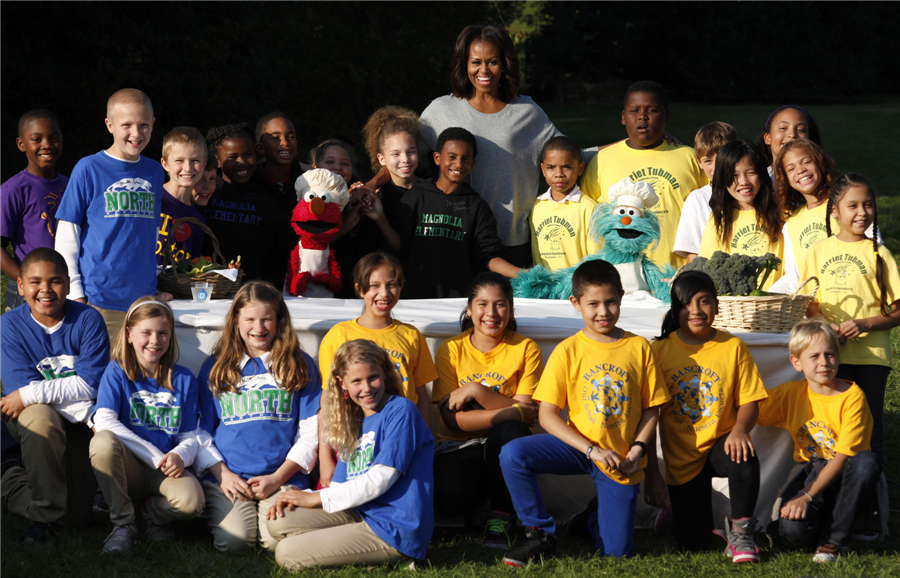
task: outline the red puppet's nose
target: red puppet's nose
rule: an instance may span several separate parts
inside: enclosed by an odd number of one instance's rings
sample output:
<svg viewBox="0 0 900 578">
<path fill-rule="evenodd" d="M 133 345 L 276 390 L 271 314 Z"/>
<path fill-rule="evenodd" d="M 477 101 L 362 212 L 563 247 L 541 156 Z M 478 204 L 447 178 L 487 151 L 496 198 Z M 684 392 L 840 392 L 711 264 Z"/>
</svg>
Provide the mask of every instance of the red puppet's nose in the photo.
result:
<svg viewBox="0 0 900 578">
<path fill-rule="evenodd" d="M 630 225 L 632 221 L 632 219 L 631 218 L 627 216 L 623 216 L 620 221 L 624 225 Z"/>
<path fill-rule="evenodd" d="M 317 216 L 321 215 L 325 210 L 325 202 L 321 198 L 317 197 L 310 201 L 310 209 L 313 214 Z"/>
</svg>

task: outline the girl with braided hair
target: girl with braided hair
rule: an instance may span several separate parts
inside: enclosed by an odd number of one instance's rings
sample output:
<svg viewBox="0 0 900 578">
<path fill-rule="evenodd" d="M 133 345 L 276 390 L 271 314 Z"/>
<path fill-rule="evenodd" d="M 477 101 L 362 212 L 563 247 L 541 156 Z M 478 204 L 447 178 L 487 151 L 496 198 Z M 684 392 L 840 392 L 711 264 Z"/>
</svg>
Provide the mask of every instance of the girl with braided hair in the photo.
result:
<svg viewBox="0 0 900 578">
<path fill-rule="evenodd" d="M 838 378 L 859 384 L 865 394 L 874 419 L 871 447 L 882 463 L 884 454 L 883 411 L 886 383 L 892 368 L 890 330 L 900 324 L 900 274 L 891 252 L 877 242 L 878 234 L 875 193 L 869 180 L 861 175 L 850 173 L 836 179 L 830 191 L 826 213 L 835 218 L 841 230 L 834 236 L 830 219 L 825 220 L 827 238 L 811 246 L 805 261 L 799 263 L 800 277 L 818 276 L 819 284 L 816 301 L 809 306 L 808 317 L 821 313 L 837 333 L 841 345 Z M 867 237 L 866 231 L 872 225 L 873 237 Z"/>
</svg>

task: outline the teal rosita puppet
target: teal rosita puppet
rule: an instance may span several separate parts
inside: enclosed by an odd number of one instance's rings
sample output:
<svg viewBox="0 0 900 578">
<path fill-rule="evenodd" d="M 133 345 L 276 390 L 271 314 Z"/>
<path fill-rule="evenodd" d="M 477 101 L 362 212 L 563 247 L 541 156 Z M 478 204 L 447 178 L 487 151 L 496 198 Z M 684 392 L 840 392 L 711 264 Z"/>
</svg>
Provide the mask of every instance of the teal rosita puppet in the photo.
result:
<svg viewBox="0 0 900 578">
<path fill-rule="evenodd" d="M 609 203 L 600 203 L 594 208 L 589 225 L 589 235 L 601 248 L 581 261 L 601 259 L 614 265 L 620 274 L 625 294 L 648 294 L 668 304 L 670 300 L 670 286 L 666 280 L 671 279 L 676 270 L 671 265 L 661 268 L 647 257 L 644 251 L 650 245 L 656 246 L 661 238 L 658 218 L 649 210 L 660 201 L 651 184 L 643 181 L 632 182 L 628 177 L 611 186 L 608 191 Z M 531 269 L 522 271 L 512 282 L 515 297 L 550 299 L 568 299 L 571 294 L 571 278 L 576 266 L 550 272 L 540 265 Z"/>
</svg>

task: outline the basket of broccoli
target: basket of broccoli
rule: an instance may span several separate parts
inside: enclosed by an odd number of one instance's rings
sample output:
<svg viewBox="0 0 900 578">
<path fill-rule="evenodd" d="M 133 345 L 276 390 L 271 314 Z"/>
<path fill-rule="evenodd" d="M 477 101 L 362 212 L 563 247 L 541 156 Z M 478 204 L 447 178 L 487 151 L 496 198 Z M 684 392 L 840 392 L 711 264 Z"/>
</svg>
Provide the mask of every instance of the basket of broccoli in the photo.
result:
<svg viewBox="0 0 900 578">
<path fill-rule="evenodd" d="M 711 277 L 717 287 L 719 306 L 714 325 L 718 329 L 738 331 L 769 332 L 788 332 L 798 320 L 803 318 L 818 289 L 818 279 L 812 276 L 801 284 L 798 291 L 812 281 L 813 290 L 806 294 L 795 293 L 790 295 L 770 294 L 763 289 L 773 273 L 778 270 L 782 261 L 772 253 L 761 256 L 751 256 L 740 254 L 728 254 L 717 250 L 710 258 L 698 257 L 682 268 L 680 272 L 696 270 L 705 272 Z"/>
</svg>

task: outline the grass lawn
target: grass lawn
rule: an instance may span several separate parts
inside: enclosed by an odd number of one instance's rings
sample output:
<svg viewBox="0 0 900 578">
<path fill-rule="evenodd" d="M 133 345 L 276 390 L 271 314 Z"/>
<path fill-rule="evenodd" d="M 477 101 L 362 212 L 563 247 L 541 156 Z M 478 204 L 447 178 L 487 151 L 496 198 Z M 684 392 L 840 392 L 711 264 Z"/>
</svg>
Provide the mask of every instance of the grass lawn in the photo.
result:
<svg viewBox="0 0 900 578">
<path fill-rule="evenodd" d="M 890 525 L 891 537 L 880 543 L 856 544 L 857 550 L 832 566 L 813 565 L 809 551 L 769 547 L 761 543 L 763 563 L 757 566 L 735 565 L 721 556 L 721 550 L 689 555 L 676 552 L 674 538 L 657 539 L 648 531 L 636 531 L 636 557 L 628 561 L 593 557 L 591 543 L 563 539 L 559 558 L 544 565 L 533 565 L 526 571 L 516 571 L 501 564 L 502 553 L 480 548 L 480 536 L 442 529 L 436 531 L 427 563 L 419 566 L 417 575 L 453 578 L 492 576 L 623 576 L 689 578 L 720 576 L 789 577 L 811 576 L 874 577 L 900 576 L 900 517 L 895 510 Z M 259 552 L 229 557 L 214 551 L 202 520 L 182 528 L 179 542 L 167 544 L 147 544 L 139 542 L 131 554 L 119 556 L 100 555 L 102 543 L 109 530 L 108 516 L 97 514 L 89 528 L 64 531 L 45 547 L 23 547 L 17 542 L 27 522 L 14 515 L 4 515 L 0 524 L 0 573 L 6 578 L 117 576 L 122 577 L 214 576 L 218 577 L 285 576 L 269 555 Z M 868 175 L 875 182 L 879 196 L 879 220 L 891 250 L 900 254 L 900 225 L 894 224 L 893 214 L 900 214 L 900 196 L 894 196 L 890 171 L 895 163 L 890 140 L 900 127 L 900 102 L 847 105 L 824 105 L 810 108 L 820 125 L 826 149 L 835 157 L 841 170 L 853 170 Z M 698 127 L 715 119 L 732 123 L 744 137 L 755 138 L 759 126 L 776 105 L 709 106 L 673 104 L 670 132 L 689 145 Z M 570 105 L 543 107 L 561 130 L 578 138 L 584 146 L 613 142 L 624 137 L 617 107 Z M 890 481 L 890 500 L 896 510 L 900 501 L 900 408 L 900 373 L 894 372 L 887 388 L 885 423 L 887 454 L 886 473 Z M 379 576 L 395 572 L 391 567 L 366 569 L 348 568 L 328 572 L 327 576 Z M 891 333 L 895 364 L 900 356 L 900 329 Z M 321 570 L 306 573 L 320 576 Z"/>
</svg>

